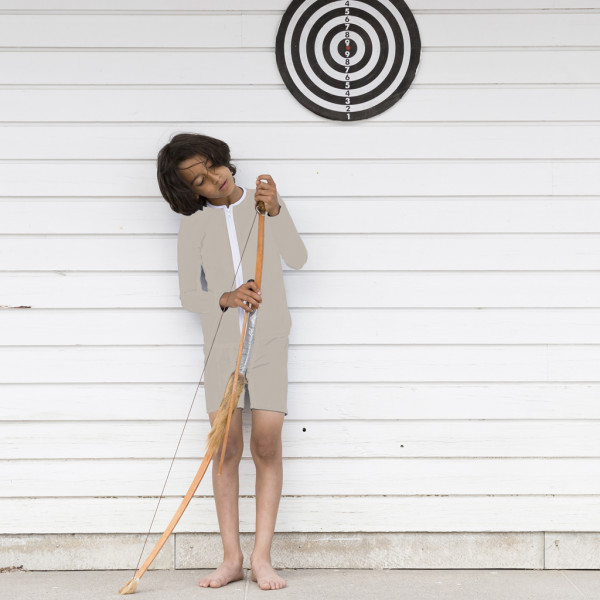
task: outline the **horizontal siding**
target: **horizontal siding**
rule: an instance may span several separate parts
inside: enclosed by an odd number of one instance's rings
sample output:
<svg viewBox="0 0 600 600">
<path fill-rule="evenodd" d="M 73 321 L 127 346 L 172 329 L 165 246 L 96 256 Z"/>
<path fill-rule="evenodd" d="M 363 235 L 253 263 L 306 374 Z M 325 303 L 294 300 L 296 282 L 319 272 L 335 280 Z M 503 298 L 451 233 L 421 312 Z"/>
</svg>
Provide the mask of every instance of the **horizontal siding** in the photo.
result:
<svg viewBox="0 0 600 600">
<path fill-rule="evenodd" d="M 298 496 L 283 496 L 279 508 L 276 531 L 285 532 L 359 532 L 438 532 L 459 531 L 463 532 L 576 531 L 588 532 L 600 530 L 600 500 L 594 495 L 465 496 L 461 495 L 387 496 L 380 497 Z M 0 513 L 5 517 L 4 532 L 11 534 L 27 531 L 34 533 L 147 533 L 157 506 L 157 498 L 64 498 L 0 499 Z M 194 497 L 174 532 L 218 532 L 218 526 L 213 497 Z M 181 502 L 179 498 L 165 498 L 160 502 L 151 533 L 162 533 Z M 254 532 L 255 516 L 254 498 L 242 497 L 239 503 L 241 532 Z"/>
<path fill-rule="evenodd" d="M 600 277 L 597 271 L 455 271 L 352 271 L 284 271 L 284 281 L 291 308 L 326 308 L 330 309 L 373 308 L 373 303 L 380 308 L 488 308 L 492 307 L 515 308 L 534 308 L 543 307 L 563 309 L 572 307 L 595 308 L 600 307 Z M 53 272 L 17 271 L 0 273 L 0 283 L 3 287 L 1 306 L 39 308 L 181 308 L 177 274 L 158 272 L 115 272 L 97 271 L 81 272 L 58 270 Z M 188 319 L 198 318 L 189 314 Z"/>
<path fill-rule="evenodd" d="M 282 493 L 286 496 L 356 496 L 359 489 L 362 496 L 450 494 L 492 494 L 496 495 L 519 494 L 600 494 L 600 459 L 596 458 L 464 458 L 359 458 L 315 458 L 287 458 Z M 11 488 L 0 488 L 0 497 L 28 496 L 66 496 L 77 498 L 110 496 L 125 497 L 156 496 L 159 490 L 156 474 L 167 474 L 171 460 L 151 459 L 128 460 L 103 458 L 72 460 L 16 460 L 2 465 L 5 474 L 12 482 Z M 164 493 L 164 497 L 177 497 L 187 490 L 198 468 L 198 457 L 175 460 Z M 251 458 L 243 458 L 240 465 L 240 495 L 253 496 L 255 487 L 255 469 Z M 213 493 L 211 477 L 201 484 L 198 495 L 207 496 Z"/>
<path fill-rule="evenodd" d="M 386 309 L 377 308 L 353 309 L 291 308 L 293 326 L 289 342 L 294 345 L 312 345 L 353 344 L 359 356 L 363 345 L 426 344 L 583 344 L 600 344 L 600 309 L 542 309 L 504 308 L 438 309 L 408 308 Z M 198 316 L 178 309 L 138 309 L 122 310 L 100 309 L 69 309 L 65 310 L 20 310 L 13 314 L 0 310 L 0 328 L 5 346 L 131 345 L 191 345 L 204 343 Z"/>
<path fill-rule="evenodd" d="M 283 440 L 283 457 L 288 458 L 352 458 L 471 457 L 475 458 L 524 457 L 555 458 L 598 457 L 600 453 L 600 420 L 563 420 L 541 421 L 530 419 L 519 421 L 498 419 L 489 421 L 476 419 L 460 421 L 397 421 L 381 419 L 370 421 L 291 421 L 284 423 Z M 117 459 L 171 458 L 182 429 L 181 420 L 157 422 L 93 421 L 69 422 L 11 422 L 4 424 L 2 459 L 18 459 L 45 458 L 68 459 L 113 458 Z M 206 438 L 210 428 L 207 420 L 199 421 L 189 420 L 177 454 L 177 458 L 194 458 L 199 466 L 204 454 Z M 357 495 L 367 495 L 364 485 L 356 485 L 352 492 Z M 250 424 L 247 419 L 244 429 L 245 439 L 249 440 Z M 250 458 L 250 450 L 246 442 L 244 457 Z M 157 478 L 157 488 L 164 475 L 164 470 Z M 315 462 L 312 469 L 319 470 L 319 463 Z"/>
<path fill-rule="evenodd" d="M 41 46 L 51 48 L 134 48 L 145 47 L 155 51 L 162 48 L 273 48 L 282 13 L 278 11 L 274 14 L 253 13 L 249 11 L 228 14 L 222 10 L 181 15 L 164 13 L 158 14 L 105 14 L 98 12 L 91 14 L 4 14 L 0 26 L 0 47 L 36 48 Z M 545 12 L 519 15 L 517 20 L 513 14 L 476 12 L 468 14 L 445 12 L 441 14 L 423 14 L 419 16 L 418 25 L 423 48 L 514 47 L 550 46 L 554 48 L 565 46 L 573 47 L 598 46 L 598 31 L 600 27 L 600 13 L 574 12 L 556 14 Z M 210 8 L 220 8 L 217 3 Z"/>
<path fill-rule="evenodd" d="M 364 199 L 356 196 L 340 197 L 291 197 L 287 196 L 285 200 L 300 234 L 404 234 L 505 233 L 600 233 L 600 197 L 553 197 L 549 196 L 525 197 L 433 197 L 411 198 L 387 196 Z M 178 235 L 179 217 L 168 208 L 163 199 L 96 197 L 81 196 L 63 200 L 45 197 L 4 198 L 0 200 L 0 234 L 45 234 L 50 235 L 73 234 L 118 234 L 122 236 L 145 234 L 163 234 Z M 466 213 L 470 215 L 468 221 L 462 216 Z"/>
<path fill-rule="evenodd" d="M 163 133 L 166 137 L 175 131 L 203 131 L 207 124 L 217 122 L 228 128 L 233 120 L 238 125 L 260 122 L 277 122 L 286 124 L 309 123 L 330 129 L 334 126 L 300 105 L 281 83 L 272 85 L 206 85 L 192 84 L 130 85 L 126 83 L 108 86 L 84 85 L 77 81 L 73 84 L 52 83 L 6 86 L 1 90 L 6 102 L 2 112 L 3 120 L 24 123 L 81 122 L 88 125 L 110 122 L 129 124 L 166 123 Z M 344 128 L 344 133 L 352 132 L 356 128 L 370 128 L 375 124 L 434 123 L 438 126 L 458 122 L 474 123 L 479 127 L 482 121 L 494 123 L 517 122 L 581 122 L 598 121 L 600 86 L 565 83 L 561 85 L 539 84 L 448 84 L 438 83 L 421 86 L 417 80 L 397 105 L 365 122 L 355 122 Z M 41 139 L 27 152 L 35 153 L 49 147 L 49 142 Z M 133 143 L 135 131 L 128 131 L 129 135 L 121 142 L 126 147 Z M 402 152 L 403 144 L 392 144 L 387 150 L 392 153 Z M 521 139 L 515 150 L 532 143 L 527 139 Z M 28 130 L 23 126 L 22 136 L 28 136 Z M 436 136 L 442 137 L 445 131 L 437 131 Z M 493 146 L 484 151 L 496 152 Z M 500 129 L 494 132 L 499 136 L 503 135 Z M 57 147 L 61 146 L 60 140 L 55 140 Z M 463 147 L 457 137 L 458 148 Z M 579 130 L 585 140 L 584 130 Z"/>
<path fill-rule="evenodd" d="M 289 0 L 254 0 L 249 8 L 244 0 L 220 0 L 216 11 L 213 0 L 104 0 L 100 11 L 96 2 L 89 0 L 52 0 L 51 11 L 67 10 L 85 13 L 89 12 L 120 11 L 133 10 L 137 12 L 159 10 L 171 13 L 175 11 L 208 11 L 212 12 L 235 11 L 251 12 L 261 10 L 276 11 L 283 12 L 289 4 Z M 600 0 L 454 0 L 450 3 L 446 0 L 411 0 L 409 4 L 414 14 L 428 10 L 458 11 L 463 10 L 483 11 L 488 10 L 515 12 L 519 10 L 541 9 L 546 10 L 576 10 L 600 8 Z M 1 8 L 12 10 L 18 9 L 30 11 L 49 9 L 47 0 L 3 0 Z"/>
<path fill-rule="evenodd" d="M 307 270 L 315 271 L 408 270 L 545 270 L 600 269 L 600 234 L 543 234 L 533 235 L 516 234 L 458 234 L 450 236 L 442 234 L 416 234 L 412 235 L 390 234 L 337 234 L 332 244 L 332 234 L 304 234 L 304 240 L 308 251 Z M 176 240 L 171 236 L 87 236 L 82 234 L 70 236 L 6 236 L 3 241 L 5 254 L 0 255 L 0 270 L 90 270 L 151 271 L 176 269 Z M 338 298 L 337 306 L 344 307 L 343 298 Z M 38 250 L 40 254 L 28 252 Z"/>
<path fill-rule="evenodd" d="M 486 382 L 501 381 L 597 381 L 600 356 L 600 344 L 549 345 L 543 344 L 498 345 L 487 344 L 403 345 L 365 345 L 358 348 L 344 345 L 290 346 L 288 379 L 293 382 L 356 382 L 449 381 Z M 190 382 L 198 380 L 203 362 L 203 352 L 201 346 L 85 346 L 30 347 L 0 346 L 0 383 L 62 382 Z"/>
<path fill-rule="evenodd" d="M 459 382 L 362 383 L 358 382 L 290 383 L 288 400 L 291 411 L 285 421 L 367 421 L 380 420 L 380 413 L 390 420 L 439 420 L 535 420 L 542 424 L 546 420 L 573 420 L 600 419 L 600 405 L 597 401 L 600 383 L 505 382 L 483 383 Z M 13 402 L 0 403 L 0 418 L 4 421 L 136 421 L 142 413 L 145 421 L 182 421 L 190 411 L 190 419 L 206 421 L 203 387 L 192 383 L 32 383 L 4 384 L 3 389 Z M 371 409 L 377 405 L 377 413 Z"/>
<path fill-rule="evenodd" d="M 180 308 L 175 249 L 180 219 L 158 195 L 155 154 L 175 131 L 200 131 L 229 141 L 241 184 L 250 186 L 257 172 L 272 173 L 309 249 L 309 261 L 302 271 L 285 270 L 284 278 L 293 320 L 290 353 L 289 413 L 284 424 L 284 486 L 277 531 L 600 531 L 600 417 L 598 365 L 600 361 L 600 150 L 600 0 L 411 0 L 424 48 L 415 83 L 399 103 L 373 119 L 345 125 L 320 118 L 297 103 L 281 82 L 274 59 L 273 37 L 288 0 L 224 0 L 217 6 L 205 0 L 112 0 L 99 4 L 69 0 L 4 0 L 0 6 L 0 67 L 3 73 L 0 137 L 0 347 L 0 421 L 0 509 L 3 533 L 146 533 L 187 413 L 192 412 L 152 531 L 162 532 L 196 471 L 208 429 L 202 386 L 197 386 L 203 359 L 199 317 Z M 176 531 L 218 531 L 209 477 L 202 484 Z M 241 468 L 241 530 L 254 531 L 254 473 L 249 451 L 250 413 L 244 415 L 245 450 Z"/>
<path fill-rule="evenodd" d="M 541 160 L 537 161 L 507 160 L 502 161 L 454 160 L 423 161 L 391 160 L 368 163 L 362 160 L 334 159 L 319 161 L 308 159 L 301 161 L 266 159 L 237 159 L 238 181 L 253 186 L 254 177 L 269 168 L 284 199 L 286 190 L 293 190 L 293 196 L 321 196 L 325 195 L 370 197 L 384 195 L 397 195 L 399 188 L 407 196 L 484 196 L 492 190 L 494 195 L 595 195 L 600 195 L 599 163 L 592 160 L 555 161 Z M 54 161 L 26 161 L 19 159 L 0 161 L 0 178 L 3 182 L 4 194 L 10 196 L 27 196 L 38 195 L 64 197 L 95 196 L 125 196 L 156 195 L 157 191 L 155 160 Z M 340 144 L 344 138 L 340 131 Z M 37 176 L 31 179 L 32 170 Z M 74 168 L 78 177 L 73 177 Z M 165 205 L 165 211 L 171 210 Z"/>
<path fill-rule="evenodd" d="M 281 161 L 305 160 L 358 159 L 372 163 L 379 160 L 407 159 L 414 161 L 421 159 L 461 160 L 478 159 L 538 160 L 543 159 L 571 160 L 576 159 L 600 159 L 600 124 L 550 124 L 496 125 L 406 125 L 400 124 L 372 125 L 368 123 L 344 130 L 339 126 L 314 126 L 307 130 L 307 125 L 250 123 L 231 125 L 207 125 L 202 128 L 204 135 L 221 136 L 237 151 L 233 158 L 254 155 L 258 158 Z M 140 126 L 27 126 L 19 125 L 3 126 L 0 142 L 0 159 L 69 160 L 141 160 L 155 160 L 156 140 L 165 137 L 165 126 Z M 389 148 L 379 143 L 384 130 L 386 135 L 403 141 Z M 285 146 L 275 153 L 283 135 L 286 140 Z M 515 138 L 523 140 L 515 147 Z M 320 144 L 314 144 L 316 134 Z"/>
<path fill-rule="evenodd" d="M 9 50 L 0 52 L 0 69 L 3 73 L 4 84 L 23 85 L 81 85 L 175 85 L 282 85 L 272 49 L 176 50 L 170 51 L 158 49 L 151 51 L 107 49 L 103 50 L 74 50 L 62 49 L 17 51 Z M 424 51 L 417 75 L 418 84 L 600 84 L 599 55 L 597 50 L 583 49 L 492 49 Z M 203 107 L 198 106 L 198 120 L 204 112 Z M 189 68 L 195 62 L 199 68 Z"/>
</svg>

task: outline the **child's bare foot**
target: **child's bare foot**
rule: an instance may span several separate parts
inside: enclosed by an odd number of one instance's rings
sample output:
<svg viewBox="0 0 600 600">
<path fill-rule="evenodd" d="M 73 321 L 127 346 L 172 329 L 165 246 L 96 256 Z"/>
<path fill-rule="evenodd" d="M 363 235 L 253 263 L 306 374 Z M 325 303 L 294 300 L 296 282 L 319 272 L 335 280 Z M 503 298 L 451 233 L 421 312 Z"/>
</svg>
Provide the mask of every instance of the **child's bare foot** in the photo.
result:
<svg viewBox="0 0 600 600">
<path fill-rule="evenodd" d="M 266 590 L 280 589 L 286 586 L 286 581 L 275 572 L 269 560 L 265 559 L 253 559 L 251 556 L 251 579 L 257 583 L 261 589 Z"/>
<path fill-rule="evenodd" d="M 242 566 L 242 560 L 234 562 L 225 561 L 213 572 L 199 580 L 199 586 L 206 588 L 208 587 L 215 588 L 221 587 L 231 582 L 243 579 L 244 577 L 244 572 Z"/>
</svg>

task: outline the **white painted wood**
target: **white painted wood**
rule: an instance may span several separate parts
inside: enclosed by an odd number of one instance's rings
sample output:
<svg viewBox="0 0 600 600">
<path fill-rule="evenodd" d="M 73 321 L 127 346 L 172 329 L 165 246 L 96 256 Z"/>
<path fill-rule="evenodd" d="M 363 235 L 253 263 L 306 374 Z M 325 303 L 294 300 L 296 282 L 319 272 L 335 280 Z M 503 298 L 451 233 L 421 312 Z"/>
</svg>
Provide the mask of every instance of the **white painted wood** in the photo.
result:
<svg viewBox="0 0 600 600">
<path fill-rule="evenodd" d="M 412 345 L 291 346 L 289 352 L 289 382 L 374 382 L 443 381 L 596 381 L 600 345 L 549 345 L 545 344 L 515 345 Z M 202 346 L 94 346 L 20 347 L 0 346 L 0 383 L 127 382 L 191 382 L 199 380 L 204 359 Z"/>
<path fill-rule="evenodd" d="M 291 309 L 293 327 L 289 340 L 293 345 L 436 344 L 501 344 L 526 344 L 537 343 L 560 344 L 600 344 L 600 309 L 481 309 L 351 309 Z M 47 346 L 90 345 L 114 346 L 129 345 L 191 345 L 204 343 L 198 316 L 181 309 L 134 309 L 130 310 L 68 309 L 64 310 L 28 310 L 0 311 L 0 327 L 4 344 L 14 346 Z"/>
<path fill-rule="evenodd" d="M 5 73 L 5 84 L 49 85 L 79 85 L 83 84 L 106 85 L 124 84 L 131 85 L 199 85 L 282 85 L 276 67 L 272 49 L 229 48 L 221 50 L 165 50 L 147 51 L 138 49 L 126 50 L 88 50 L 81 52 L 60 49 L 49 51 L 34 50 L 23 52 L 8 50 L 0 53 L 0 70 Z M 600 82 L 597 51 L 584 49 L 568 50 L 499 49 L 462 51 L 456 50 L 434 51 L 427 53 L 416 75 L 415 84 L 596 84 Z M 199 106 L 197 119 L 204 110 Z"/>
<path fill-rule="evenodd" d="M 488 458 L 413 458 L 409 459 L 379 458 L 287 458 L 284 463 L 283 495 L 293 496 L 354 495 L 359 488 L 367 496 L 393 495 L 462 494 L 600 494 L 600 458 Z M 21 460 L 3 461 L 0 473 L 0 497 L 31 496 L 73 497 L 102 496 L 124 497 L 155 496 L 161 492 L 172 460 L 144 459 L 127 461 L 115 459 L 69 460 Z M 163 497 L 182 496 L 189 487 L 199 467 L 199 459 L 175 459 Z M 240 469 L 240 495 L 253 496 L 255 492 L 255 468 L 251 458 L 242 458 Z M 203 495 L 213 495 L 211 476 L 206 476 L 197 493 Z"/>
<path fill-rule="evenodd" d="M 538 197 L 498 198 L 488 197 L 458 198 L 412 198 L 390 197 L 384 199 L 349 197 L 286 198 L 285 201 L 301 234 L 316 233 L 334 234 L 345 233 L 456 233 L 551 233 L 598 233 L 600 220 L 600 197 Z M 0 200 L 0 233 L 5 234 L 148 234 L 177 234 L 181 217 L 172 211 L 163 199 L 127 198 L 74 198 L 67 200 L 29 197 Z M 470 215 L 469 221 L 464 218 L 465 212 Z"/>
<path fill-rule="evenodd" d="M 338 497 L 283 496 L 280 503 L 276 531 L 285 532 L 400 531 L 404 532 L 467 531 L 477 532 L 596 531 L 600 530 L 600 495 L 490 496 L 418 496 Z M 54 498 L 2 499 L 0 505 L 2 533 L 21 533 L 26 530 L 32 533 L 147 533 L 157 505 L 157 498 Z M 218 526 L 213 497 L 194 497 L 175 529 L 175 533 L 192 532 L 218 532 Z M 181 502 L 181 498 L 166 498 L 160 502 L 152 533 L 162 533 Z M 255 498 L 241 497 L 240 502 L 240 529 L 244 532 L 254 532 Z"/>
<path fill-rule="evenodd" d="M 382 415 L 391 420 L 484 419 L 509 419 L 514 420 L 537 419 L 600 419 L 600 405 L 597 401 L 600 390 L 599 383 L 559 383 L 525 382 L 456 383 L 434 382 L 389 383 L 353 382 L 297 383 L 291 382 L 288 393 L 288 414 L 286 421 L 315 421 L 380 420 Z M 12 401 L 0 403 L 0 419 L 4 421 L 45 421 L 49 427 L 52 421 L 132 421 L 142 417 L 146 421 L 179 421 L 183 430 L 185 418 L 207 421 L 203 388 L 196 383 L 129 383 L 3 384 L 3 394 Z"/>
<path fill-rule="evenodd" d="M 90 14 L 50 13 L 5 14 L 0 22 L 0 47 L 53 48 L 274 48 L 281 13 L 270 14 L 246 12 L 228 14 L 215 4 L 206 13 L 198 6 L 196 12 L 183 15 L 147 12 L 112 14 L 97 12 Z M 567 13 L 457 13 L 417 14 L 416 19 L 424 49 L 461 47 L 574 47 L 597 46 L 600 14 L 580 11 Z M 110 37 L 104 34 L 110 30 Z"/>
<path fill-rule="evenodd" d="M 483 531 L 598 531 L 600 309 L 598 43 L 599 0 L 412 0 L 423 41 L 421 64 L 412 87 L 394 107 L 370 120 L 349 124 L 327 121 L 300 106 L 282 84 L 273 55 L 274 33 L 289 0 L 222 0 L 108 0 L 101 5 L 87 0 L 0 0 L 2 115 L 0 126 L 0 260 L 0 533 L 145 533 L 192 400 L 194 405 L 154 531 L 162 532 L 198 466 L 208 427 L 200 378 L 203 356 L 199 316 L 181 309 L 174 248 L 180 219 L 160 197 L 155 174 L 156 151 L 177 131 L 198 131 L 228 140 L 243 185 L 260 172 L 272 173 L 309 248 L 309 261 L 303 271 L 284 270 L 285 285 L 294 324 L 291 335 L 289 409 L 284 426 L 285 481 L 277 530 L 294 532 Z M 218 531 L 209 477 L 179 524 L 178 531 Z M 247 446 L 242 463 L 241 531 L 254 530 L 253 466 Z M 250 414 L 244 414 L 244 435 L 249 438 Z"/>
<path fill-rule="evenodd" d="M 596 308 L 600 305 L 600 275 L 595 271 L 399 271 L 395 272 L 375 271 L 322 272 L 285 270 L 284 280 L 290 308 L 423 308 L 563 308 L 567 307 Z M 56 308 L 181 308 L 177 273 L 153 272 L 71 271 L 57 270 L 42 272 L 24 271 L 0 272 L 3 307 Z M 191 314 L 187 317 L 198 322 L 198 317 Z"/>
<path fill-rule="evenodd" d="M 597 161 L 515 161 L 393 160 L 372 162 L 368 160 L 280 161 L 273 159 L 251 160 L 237 160 L 239 169 L 235 179 L 241 184 L 249 187 L 259 173 L 270 172 L 284 198 L 289 194 L 296 196 L 359 196 L 368 198 L 382 196 L 476 196 L 491 194 L 495 196 L 600 195 L 600 181 Z M 0 178 L 3 182 L 3 193 L 7 196 L 56 196 L 60 197 L 101 196 L 155 196 L 159 193 L 155 170 L 155 161 L 148 160 L 80 161 L 13 161 L 5 160 L 0 162 Z M 36 178 L 31 178 L 32 169 L 36 171 Z M 72 177 L 75 168 L 77 172 L 77 178 Z"/>
<path fill-rule="evenodd" d="M 289 4 L 289 0 L 254 0 L 249 8 L 247 0 L 219 0 L 217 11 L 213 0 L 103 0 L 102 10 L 94 0 L 52 0 L 52 11 L 74 11 L 79 13 L 112 11 L 118 14 L 122 11 L 134 10 L 140 12 L 157 10 L 173 12 L 178 11 L 204 11 L 219 12 L 235 10 L 242 10 L 249 12 L 266 10 L 283 12 Z M 547 10 L 576 10 L 600 8 L 600 0 L 454 0 L 450 3 L 446 0 L 411 0 L 410 9 L 417 14 L 423 11 L 440 11 L 449 12 L 466 10 L 473 11 L 493 10 L 497 12 L 507 11 L 514 12 L 521 10 L 542 9 Z M 48 0 L 1 0 L 0 9 L 18 9 L 30 11 L 48 9 Z"/>
<path fill-rule="evenodd" d="M 407 236 L 399 234 L 342 234 L 335 236 L 335 244 L 330 235 L 318 234 L 303 236 L 309 256 L 304 268 L 315 271 L 368 271 L 375 266 L 381 270 L 513 270 L 518 271 L 541 270 L 596 270 L 600 268 L 600 234 L 490 234 L 416 234 Z M 177 268 L 176 237 L 151 235 L 127 236 L 88 236 L 82 234 L 70 236 L 6 236 L 3 241 L 4 252 L 0 257 L 0 270 L 69 270 L 172 271 Z M 338 306 L 344 303 L 340 297 Z"/>
<path fill-rule="evenodd" d="M 392 458 L 433 457 L 597 457 L 600 452 L 600 423 L 596 420 L 478 420 L 388 420 L 382 414 L 379 421 L 285 421 L 283 428 L 283 457 Z M 82 421 L 78 422 L 9 422 L 3 425 L 4 434 L 0 459 L 58 458 L 63 459 L 119 458 L 126 459 L 151 458 L 172 458 L 183 429 L 183 422 L 108 421 L 100 422 Z M 205 451 L 205 441 L 210 428 L 208 422 L 189 420 L 176 456 L 180 458 L 195 458 L 199 466 Z M 249 441 L 250 423 L 248 419 L 244 424 L 245 439 Z M 247 442 L 243 456 L 251 456 Z M 364 493 L 359 486 L 354 493 Z M 313 467 L 318 470 L 318 462 Z"/>
<path fill-rule="evenodd" d="M 444 159 L 451 155 L 456 159 L 600 159 L 600 124 L 547 125 L 531 124 L 497 126 L 473 125 L 384 125 L 386 134 L 402 140 L 402 144 L 394 145 L 390 148 L 378 143 L 382 134 L 382 125 L 367 123 L 346 130 L 334 125 L 307 128 L 305 123 L 267 125 L 263 123 L 231 126 L 223 125 L 203 125 L 203 134 L 227 139 L 233 153 L 233 160 L 250 158 L 256 156 L 267 159 L 296 160 L 330 159 L 333 155 L 343 159 Z M 165 132 L 166 126 L 33 126 L 16 125 L 2 128 L 0 143 L 0 158 L 7 159 L 155 159 L 156 139 L 167 141 L 172 131 Z M 275 150 L 283 135 L 287 142 L 280 152 Z M 313 143 L 316 132 L 323 139 L 317 144 Z M 520 138 L 524 139 L 516 148 L 514 141 Z"/>
<path fill-rule="evenodd" d="M 312 123 L 319 127 L 332 125 L 297 103 L 282 83 L 267 86 L 249 85 L 136 85 L 86 86 L 76 82 L 72 85 L 56 84 L 4 87 L 1 92 L 6 104 L 3 108 L 3 119 L 26 122 L 51 122 L 128 123 L 163 122 L 166 137 L 178 131 L 203 131 L 207 124 L 217 122 L 225 128 L 233 121 L 240 124 L 260 122 Z M 442 124 L 459 122 L 490 122 L 505 125 L 507 121 L 544 123 L 548 121 L 586 122 L 598 120 L 598 104 L 600 100 L 600 87 L 524 83 L 520 85 L 480 84 L 476 87 L 446 84 L 424 87 L 415 82 L 399 103 L 367 121 L 367 125 L 356 121 L 345 132 L 379 123 L 394 124 L 417 122 Z M 387 146 L 389 152 L 399 152 L 402 145 Z"/>
</svg>

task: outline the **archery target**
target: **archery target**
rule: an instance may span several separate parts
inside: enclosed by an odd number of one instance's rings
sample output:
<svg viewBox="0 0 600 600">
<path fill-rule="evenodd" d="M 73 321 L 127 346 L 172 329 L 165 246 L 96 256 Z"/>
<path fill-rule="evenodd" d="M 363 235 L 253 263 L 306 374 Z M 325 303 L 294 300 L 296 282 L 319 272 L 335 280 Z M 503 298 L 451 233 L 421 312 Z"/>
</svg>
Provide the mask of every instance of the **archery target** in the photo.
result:
<svg viewBox="0 0 600 600">
<path fill-rule="evenodd" d="M 410 10 L 402 0 L 294 0 L 283 15 L 276 38 L 276 58 L 279 71 L 286 86 L 295 98 L 308 109 L 326 118 L 345 121 L 364 119 L 380 114 L 399 100 L 413 81 L 420 59 L 421 44 L 417 24 Z"/>
</svg>

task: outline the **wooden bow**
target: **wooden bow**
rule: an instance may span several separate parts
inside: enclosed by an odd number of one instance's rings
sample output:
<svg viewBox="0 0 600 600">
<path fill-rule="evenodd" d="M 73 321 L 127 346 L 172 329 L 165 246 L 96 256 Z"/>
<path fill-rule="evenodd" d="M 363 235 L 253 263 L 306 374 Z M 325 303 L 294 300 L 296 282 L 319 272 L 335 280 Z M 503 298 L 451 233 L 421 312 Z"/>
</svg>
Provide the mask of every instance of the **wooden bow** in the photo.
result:
<svg viewBox="0 0 600 600">
<path fill-rule="evenodd" d="M 240 395 L 246 384 L 246 378 L 244 373 L 240 373 L 240 367 L 249 312 L 245 310 L 235 370 L 230 376 L 223 398 L 208 436 L 206 453 L 200 466 L 189 488 L 171 521 L 144 563 L 135 574 L 118 592 L 123 595 L 135 593 L 139 581 L 165 544 L 190 502 L 205 474 L 214 455 L 222 445 L 218 474 L 221 474 L 232 416 L 234 410 L 238 403 Z M 258 201 L 256 208 L 258 215 L 258 238 L 255 280 L 257 287 L 261 289 L 264 246 L 264 225 L 266 208 L 263 201 Z"/>
</svg>

